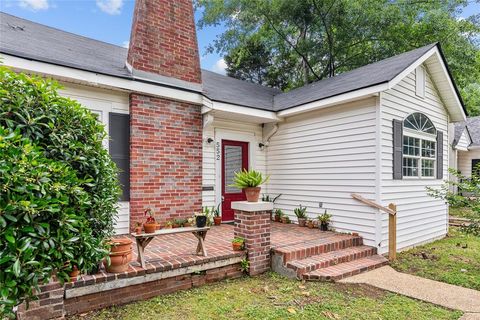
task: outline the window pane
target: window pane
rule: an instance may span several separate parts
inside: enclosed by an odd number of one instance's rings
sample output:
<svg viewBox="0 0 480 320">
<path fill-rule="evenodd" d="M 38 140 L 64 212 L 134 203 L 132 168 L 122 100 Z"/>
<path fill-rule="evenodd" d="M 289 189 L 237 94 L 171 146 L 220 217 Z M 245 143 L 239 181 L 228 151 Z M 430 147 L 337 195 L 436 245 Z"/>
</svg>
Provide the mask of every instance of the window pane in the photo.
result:
<svg viewBox="0 0 480 320">
<path fill-rule="evenodd" d="M 420 156 L 420 139 L 406 136 L 404 136 L 403 141 L 403 152 L 405 155 L 416 156 Z"/>
<path fill-rule="evenodd" d="M 239 193 L 242 191 L 238 189 L 229 185 L 233 184 L 233 180 L 235 172 L 238 172 L 242 170 L 242 146 L 225 146 L 225 155 L 224 153 L 225 161 L 225 173 L 224 171 L 225 179 L 225 193 Z"/>
<path fill-rule="evenodd" d="M 431 134 L 436 134 L 436 130 L 431 120 L 425 115 L 421 113 L 414 113 L 410 115 L 404 120 L 404 126 L 411 129 Z"/>
<path fill-rule="evenodd" d="M 435 158 L 435 142 L 426 140 L 422 140 L 422 157 Z"/>
<path fill-rule="evenodd" d="M 406 176 L 418 176 L 418 159 L 414 158 L 404 157 L 403 160 L 403 175 Z"/>
<path fill-rule="evenodd" d="M 424 159 L 422 159 L 422 176 L 425 177 L 433 177 L 434 175 L 434 160 Z"/>
</svg>

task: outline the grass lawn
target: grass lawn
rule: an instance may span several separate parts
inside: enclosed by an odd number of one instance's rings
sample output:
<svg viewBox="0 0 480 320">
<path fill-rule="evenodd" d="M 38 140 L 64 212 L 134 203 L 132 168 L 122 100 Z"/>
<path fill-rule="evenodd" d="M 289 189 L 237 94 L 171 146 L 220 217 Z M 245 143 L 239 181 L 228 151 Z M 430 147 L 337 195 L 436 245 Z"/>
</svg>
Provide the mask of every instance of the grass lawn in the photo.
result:
<svg viewBox="0 0 480 320">
<path fill-rule="evenodd" d="M 397 260 L 392 265 L 396 270 L 464 287 L 480 290 L 480 238 L 460 232 L 458 228 L 451 227 L 447 237 L 443 239 L 400 253 Z"/>
<path fill-rule="evenodd" d="M 269 273 L 255 278 L 246 277 L 239 279 L 222 282 L 168 295 L 159 296 L 149 300 L 87 314 L 75 319 L 127 319 L 132 320 L 167 319 L 321 319 L 457 319 L 461 316 L 461 312 L 448 310 L 429 304 L 366 286 L 311 282 L 303 284 L 299 281 L 287 279 L 273 273 Z"/>
<path fill-rule="evenodd" d="M 466 218 L 470 218 L 473 214 L 472 210 L 470 208 L 464 207 L 450 207 L 449 210 L 449 215 L 455 217 Z"/>
</svg>

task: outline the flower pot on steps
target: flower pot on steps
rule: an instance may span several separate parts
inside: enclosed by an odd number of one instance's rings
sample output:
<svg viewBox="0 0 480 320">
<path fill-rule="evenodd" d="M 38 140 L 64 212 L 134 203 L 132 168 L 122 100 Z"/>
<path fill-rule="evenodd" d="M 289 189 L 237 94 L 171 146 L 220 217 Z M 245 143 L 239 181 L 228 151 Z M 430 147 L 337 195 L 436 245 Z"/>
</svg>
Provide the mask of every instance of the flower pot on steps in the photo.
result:
<svg viewBox="0 0 480 320">
<path fill-rule="evenodd" d="M 247 201 L 250 202 L 258 202 L 261 190 L 261 187 L 248 187 L 250 188 L 245 188 L 243 189 L 245 193 Z"/>
</svg>

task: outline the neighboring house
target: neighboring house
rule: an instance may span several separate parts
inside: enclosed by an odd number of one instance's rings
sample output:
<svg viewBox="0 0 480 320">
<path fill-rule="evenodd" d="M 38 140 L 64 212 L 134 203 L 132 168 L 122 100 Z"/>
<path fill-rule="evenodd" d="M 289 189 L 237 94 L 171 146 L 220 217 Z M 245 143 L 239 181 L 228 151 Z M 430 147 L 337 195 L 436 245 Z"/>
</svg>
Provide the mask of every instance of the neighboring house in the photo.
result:
<svg viewBox="0 0 480 320">
<path fill-rule="evenodd" d="M 453 160 L 450 166 L 458 170 L 463 176 L 470 177 L 478 165 L 480 165 L 480 116 L 468 118 L 463 122 L 456 123 L 454 129 L 454 139 L 452 144 Z"/>
<path fill-rule="evenodd" d="M 274 196 L 282 194 L 275 204 L 291 216 L 299 203 L 307 207 L 311 218 L 327 209 L 333 216 L 333 225 L 338 232 L 359 232 L 367 245 L 377 246 L 382 254 L 388 246 L 388 216 L 353 199 L 350 193 L 356 193 L 384 205 L 394 202 L 398 207 L 398 249 L 405 248 L 445 236 L 448 228 L 446 203 L 427 196 L 426 187 L 439 187 L 448 176 L 449 152 L 448 124 L 466 120 L 465 110 L 439 45 L 433 44 L 284 93 L 274 89 L 231 78 L 200 69 L 192 5 L 190 0 L 175 0 L 175 10 L 166 10 L 170 2 L 137 0 L 129 49 L 86 38 L 1 13 L 0 48 L 3 63 L 19 71 L 36 73 L 57 79 L 66 86 L 62 93 L 77 100 L 98 114 L 112 138 L 104 143 L 123 172 L 120 178 L 124 186 L 117 233 L 125 233 L 135 221 L 143 219 L 143 210 L 151 206 L 161 220 L 189 215 L 205 206 L 221 204 L 223 221 L 233 221 L 230 202 L 244 199 L 244 194 L 229 186 L 233 172 L 249 166 L 270 175 L 270 181 L 262 191 Z"/>
</svg>

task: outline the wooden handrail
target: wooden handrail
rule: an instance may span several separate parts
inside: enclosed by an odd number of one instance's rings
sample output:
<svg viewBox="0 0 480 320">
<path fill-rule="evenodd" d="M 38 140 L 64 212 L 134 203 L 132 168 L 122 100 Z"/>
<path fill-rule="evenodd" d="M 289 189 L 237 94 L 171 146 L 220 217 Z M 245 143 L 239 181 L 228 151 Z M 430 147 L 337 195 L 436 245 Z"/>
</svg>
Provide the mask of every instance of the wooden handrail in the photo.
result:
<svg viewBox="0 0 480 320">
<path fill-rule="evenodd" d="M 392 210 L 389 205 L 389 207 L 385 207 L 371 200 L 365 198 L 357 194 L 351 194 L 352 198 L 353 198 L 366 204 L 372 207 L 376 208 L 385 212 L 391 215 L 396 215 L 396 211 Z"/>
<path fill-rule="evenodd" d="M 371 200 L 365 198 L 357 194 L 351 194 L 352 198 L 353 198 L 370 206 L 376 208 L 389 214 L 389 249 L 388 253 L 389 255 L 389 259 L 392 261 L 396 259 L 396 242 L 397 234 L 396 236 L 397 214 L 397 209 L 396 204 L 390 203 L 387 208 Z"/>
</svg>

